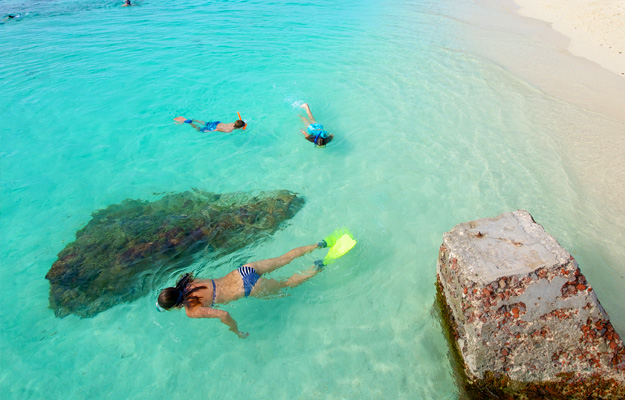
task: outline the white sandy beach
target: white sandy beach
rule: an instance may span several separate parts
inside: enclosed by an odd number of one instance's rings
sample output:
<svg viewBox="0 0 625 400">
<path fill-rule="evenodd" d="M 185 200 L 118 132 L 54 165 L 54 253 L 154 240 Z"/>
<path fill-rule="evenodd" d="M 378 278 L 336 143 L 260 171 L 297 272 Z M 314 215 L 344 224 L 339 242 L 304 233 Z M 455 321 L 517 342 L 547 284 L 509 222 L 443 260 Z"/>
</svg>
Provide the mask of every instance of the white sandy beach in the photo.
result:
<svg viewBox="0 0 625 400">
<path fill-rule="evenodd" d="M 549 22 L 554 30 L 563 34 L 571 39 L 568 50 L 574 55 L 586 58 L 625 78 L 625 0 L 604 0 L 600 1 L 578 0 L 515 0 L 520 7 L 518 11 L 521 15 Z"/>
</svg>

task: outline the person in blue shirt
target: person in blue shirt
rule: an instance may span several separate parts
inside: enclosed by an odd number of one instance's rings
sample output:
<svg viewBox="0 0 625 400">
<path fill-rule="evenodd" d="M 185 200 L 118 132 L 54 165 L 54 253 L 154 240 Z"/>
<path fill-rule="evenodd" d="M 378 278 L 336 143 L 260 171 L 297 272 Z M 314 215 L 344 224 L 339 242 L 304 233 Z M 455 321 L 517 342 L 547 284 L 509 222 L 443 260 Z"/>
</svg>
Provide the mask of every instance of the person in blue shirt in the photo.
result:
<svg viewBox="0 0 625 400">
<path fill-rule="evenodd" d="M 308 118 L 300 115 L 300 117 L 307 126 L 306 131 L 302 130 L 301 131 L 305 136 L 307 140 L 315 144 L 316 146 L 323 147 L 332 140 L 334 136 L 328 133 L 324 128 L 322 124 L 317 123 L 310 110 L 308 103 L 303 103 L 300 107 L 306 111 Z"/>
</svg>

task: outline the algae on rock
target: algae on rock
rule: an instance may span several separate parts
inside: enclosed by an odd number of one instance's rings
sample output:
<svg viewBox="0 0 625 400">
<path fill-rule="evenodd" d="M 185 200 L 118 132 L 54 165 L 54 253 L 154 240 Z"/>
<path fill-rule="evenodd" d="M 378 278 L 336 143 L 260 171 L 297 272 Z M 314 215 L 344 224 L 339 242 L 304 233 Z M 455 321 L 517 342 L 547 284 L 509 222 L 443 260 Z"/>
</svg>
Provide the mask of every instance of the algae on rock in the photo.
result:
<svg viewBox="0 0 625 400">
<path fill-rule="evenodd" d="M 121 302 L 131 301 L 147 294 L 151 288 L 145 282 L 145 274 L 163 267 L 182 268 L 192 262 L 192 255 L 202 250 L 213 252 L 216 257 L 231 253 L 275 232 L 282 222 L 293 217 L 303 206 L 304 200 L 291 192 L 283 190 L 261 193 L 257 195 L 245 193 L 218 194 L 197 190 L 163 196 L 154 202 L 129 199 L 93 213 L 91 221 L 76 234 L 76 240 L 65 247 L 59 254 L 46 276 L 51 284 L 49 300 L 57 318 L 73 314 L 83 317 L 91 317 Z"/>
</svg>

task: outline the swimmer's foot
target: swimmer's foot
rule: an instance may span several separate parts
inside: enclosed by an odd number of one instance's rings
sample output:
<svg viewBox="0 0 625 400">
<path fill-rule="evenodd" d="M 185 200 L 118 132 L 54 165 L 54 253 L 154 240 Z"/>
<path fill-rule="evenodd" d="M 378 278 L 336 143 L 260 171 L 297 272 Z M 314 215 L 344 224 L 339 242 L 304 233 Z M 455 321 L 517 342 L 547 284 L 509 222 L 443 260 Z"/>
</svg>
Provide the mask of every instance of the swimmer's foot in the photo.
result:
<svg viewBox="0 0 625 400">
<path fill-rule="evenodd" d="M 307 109 L 309 108 L 308 103 L 303 103 L 300 107 L 300 108 Z"/>
<path fill-rule="evenodd" d="M 194 121 L 190 119 L 186 119 L 185 117 L 181 116 L 174 118 L 174 121 L 178 124 L 186 123 L 190 123 Z"/>
<path fill-rule="evenodd" d="M 314 266 L 316 267 L 317 271 L 321 271 L 325 267 L 325 263 L 324 265 L 323 260 L 319 259 L 320 260 L 315 260 L 313 263 Z"/>
</svg>

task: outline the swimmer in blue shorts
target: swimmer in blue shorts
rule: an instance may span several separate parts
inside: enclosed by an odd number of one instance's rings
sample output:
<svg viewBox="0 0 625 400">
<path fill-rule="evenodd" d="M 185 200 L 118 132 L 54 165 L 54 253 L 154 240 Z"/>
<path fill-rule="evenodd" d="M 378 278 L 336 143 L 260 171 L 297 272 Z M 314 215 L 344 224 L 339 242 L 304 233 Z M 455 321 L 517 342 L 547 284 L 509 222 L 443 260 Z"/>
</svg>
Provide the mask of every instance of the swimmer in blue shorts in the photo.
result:
<svg viewBox="0 0 625 400">
<path fill-rule="evenodd" d="M 334 136 L 328 133 L 321 124 L 317 123 L 314 118 L 310 110 L 308 103 L 303 103 L 300 107 L 304 109 L 307 112 L 308 118 L 301 116 L 300 117 L 307 126 L 307 131 L 301 130 L 301 132 L 306 136 L 306 140 L 313 142 L 316 146 L 323 147 L 332 140 Z"/>
<path fill-rule="evenodd" d="M 233 123 L 223 123 L 219 121 L 209 121 L 207 122 L 198 120 L 188 119 L 181 116 L 173 119 L 179 124 L 188 123 L 199 132 L 213 132 L 215 131 L 229 133 L 237 129 L 245 128 L 246 124 L 243 120 L 238 120 Z"/>
<path fill-rule="evenodd" d="M 323 263 L 315 262 L 311 268 L 304 272 L 295 274 L 285 280 L 277 280 L 263 277 L 264 275 L 288 264 L 295 259 L 318 248 L 326 247 L 325 241 L 319 243 L 296 248 L 279 257 L 248 263 L 220 278 L 212 279 L 196 279 L 190 274 L 185 274 L 178 282 L 175 287 L 169 287 L 162 290 L 158 297 L 157 305 L 159 309 L 167 310 L 184 307 L 188 317 L 195 318 L 218 318 L 234 332 L 240 338 L 246 338 L 249 334 L 239 330 L 236 322 L 228 312 L 214 308 L 216 304 L 231 302 L 249 296 L 263 298 L 274 296 L 281 293 L 282 289 L 295 287 L 317 274 L 323 267 Z"/>
</svg>

